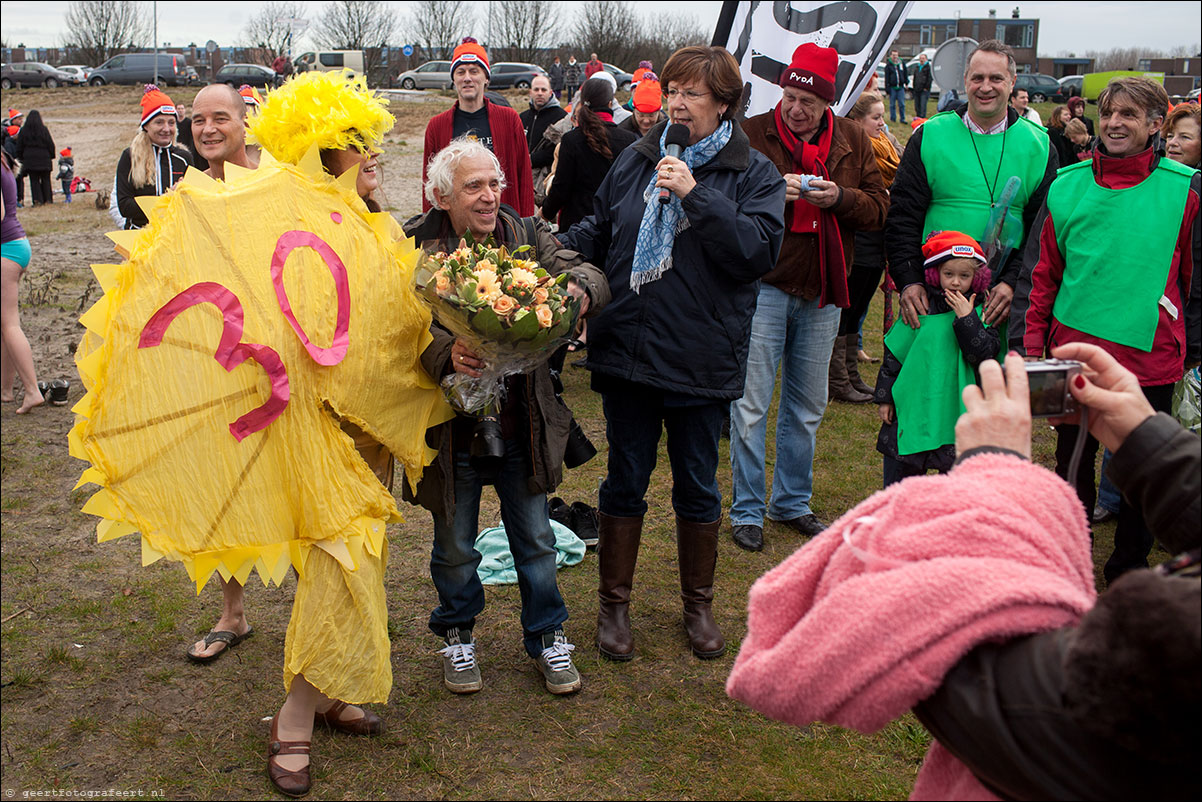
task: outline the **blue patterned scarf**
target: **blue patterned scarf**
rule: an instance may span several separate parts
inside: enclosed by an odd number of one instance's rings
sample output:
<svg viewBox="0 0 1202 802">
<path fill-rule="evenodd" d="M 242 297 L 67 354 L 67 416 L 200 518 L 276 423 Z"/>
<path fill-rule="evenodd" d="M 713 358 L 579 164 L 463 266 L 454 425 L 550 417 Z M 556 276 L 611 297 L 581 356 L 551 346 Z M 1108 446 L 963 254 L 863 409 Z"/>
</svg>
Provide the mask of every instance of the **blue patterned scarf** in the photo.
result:
<svg viewBox="0 0 1202 802">
<path fill-rule="evenodd" d="M 646 205 L 638 233 L 630 278 L 630 288 L 637 294 L 643 285 L 658 279 L 673 266 L 672 251 L 676 236 L 690 226 L 680 198 L 673 193 L 668 204 L 661 204 L 656 186 L 657 175 L 654 170 L 644 193 Z M 707 163 L 729 143 L 733 129 L 731 121 L 723 121 L 713 133 L 695 144 L 684 149 L 681 159 L 694 174 L 697 168 Z M 659 148 L 660 158 L 665 157 L 666 125 L 660 139 Z"/>
</svg>

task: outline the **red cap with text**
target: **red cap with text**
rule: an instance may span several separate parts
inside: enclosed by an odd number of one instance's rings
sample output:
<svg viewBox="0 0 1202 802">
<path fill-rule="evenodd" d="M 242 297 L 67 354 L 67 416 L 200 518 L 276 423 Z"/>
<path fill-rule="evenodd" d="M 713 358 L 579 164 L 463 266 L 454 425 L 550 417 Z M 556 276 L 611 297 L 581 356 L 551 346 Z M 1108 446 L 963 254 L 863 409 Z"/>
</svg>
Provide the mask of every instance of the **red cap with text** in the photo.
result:
<svg viewBox="0 0 1202 802">
<path fill-rule="evenodd" d="M 829 102 L 833 102 L 836 96 L 835 83 L 839 60 L 834 48 L 822 47 L 812 43 L 805 43 L 795 50 L 790 64 L 782 72 L 779 83 L 783 87 L 794 87 L 810 91 Z"/>
</svg>

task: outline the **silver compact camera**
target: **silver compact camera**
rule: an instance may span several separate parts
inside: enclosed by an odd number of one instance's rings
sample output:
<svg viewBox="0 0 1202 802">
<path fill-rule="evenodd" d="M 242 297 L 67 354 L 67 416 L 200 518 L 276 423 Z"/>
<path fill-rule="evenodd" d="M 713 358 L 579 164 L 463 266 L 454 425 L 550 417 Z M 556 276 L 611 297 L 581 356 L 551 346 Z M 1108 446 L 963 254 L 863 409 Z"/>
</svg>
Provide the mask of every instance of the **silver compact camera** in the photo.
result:
<svg viewBox="0 0 1202 802">
<path fill-rule="evenodd" d="M 1082 373 L 1083 363 L 1073 360 L 1050 359 L 1025 363 L 1029 386 L 1030 405 L 1032 417 L 1057 417 L 1075 412 L 1078 408 L 1075 400 L 1069 392 L 1070 382 L 1078 375 Z"/>
</svg>

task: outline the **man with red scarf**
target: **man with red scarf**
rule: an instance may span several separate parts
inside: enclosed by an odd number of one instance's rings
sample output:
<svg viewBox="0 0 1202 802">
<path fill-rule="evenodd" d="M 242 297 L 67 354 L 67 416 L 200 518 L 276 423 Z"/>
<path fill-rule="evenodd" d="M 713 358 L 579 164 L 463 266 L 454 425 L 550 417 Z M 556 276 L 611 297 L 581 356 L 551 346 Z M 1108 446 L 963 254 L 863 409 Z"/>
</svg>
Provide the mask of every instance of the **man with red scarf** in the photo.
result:
<svg viewBox="0 0 1202 802">
<path fill-rule="evenodd" d="M 733 481 L 731 516 L 734 543 L 750 551 L 762 550 L 764 516 L 808 537 L 825 529 L 811 509 L 815 439 L 827 403 L 828 369 L 840 322 L 840 308 L 848 306 L 847 275 L 852 265 L 854 232 L 882 229 L 889 200 L 868 139 L 860 125 L 832 114 L 838 58 L 835 50 L 808 43 L 798 47 L 780 79 L 784 95 L 776 108 L 742 123 L 753 147 L 774 162 L 786 181 L 785 220 L 789 227 L 775 268 L 763 277 L 752 326 L 744 395 L 731 406 L 731 454 Z M 765 504 L 766 477 L 765 456 L 766 418 L 780 367 L 782 386 L 776 429 L 776 453 L 770 509 Z"/>
</svg>

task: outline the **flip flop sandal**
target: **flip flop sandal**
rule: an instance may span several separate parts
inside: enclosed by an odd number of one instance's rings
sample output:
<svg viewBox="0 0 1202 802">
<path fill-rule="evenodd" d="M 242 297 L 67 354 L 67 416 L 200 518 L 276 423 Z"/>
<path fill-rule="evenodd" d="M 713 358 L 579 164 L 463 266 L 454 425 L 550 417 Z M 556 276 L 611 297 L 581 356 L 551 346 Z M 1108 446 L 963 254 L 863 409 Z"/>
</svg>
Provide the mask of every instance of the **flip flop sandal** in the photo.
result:
<svg viewBox="0 0 1202 802">
<path fill-rule="evenodd" d="M 48 400 L 53 404 L 57 406 L 65 405 L 68 399 L 69 383 L 66 379 L 59 379 L 52 381 L 49 387 L 50 396 Z"/>
<path fill-rule="evenodd" d="M 190 646 L 186 651 L 186 656 L 191 662 L 199 664 L 207 664 L 213 662 L 244 641 L 253 636 L 254 632 L 253 627 L 249 627 L 244 635 L 237 635 L 231 631 L 223 630 L 214 630 L 206 634 L 203 640 L 205 650 L 214 643 L 223 643 L 227 645 L 215 653 L 207 656 L 199 656 L 193 653 Z"/>
</svg>

